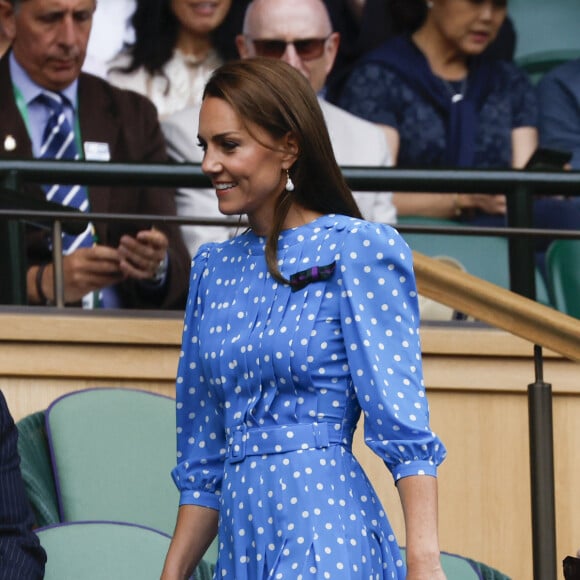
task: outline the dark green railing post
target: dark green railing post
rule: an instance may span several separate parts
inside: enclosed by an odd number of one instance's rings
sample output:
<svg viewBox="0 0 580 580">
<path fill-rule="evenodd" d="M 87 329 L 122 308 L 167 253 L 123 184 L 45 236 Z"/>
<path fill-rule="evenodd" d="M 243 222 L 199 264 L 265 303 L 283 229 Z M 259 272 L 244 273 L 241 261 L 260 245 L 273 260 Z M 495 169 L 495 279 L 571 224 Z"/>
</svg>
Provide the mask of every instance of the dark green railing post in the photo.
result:
<svg viewBox="0 0 580 580">
<path fill-rule="evenodd" d="M 534 351 L 536 377 L 534 383 L 528 386 L 529 415 L 530 460 L 532 519 L 533 553 L 534 580 L 557 580 L 556 523 L 555 502 L 554 463 L 552 405 L 552 389 L 550 384 L 543 381 L 542 348 L 536 345 Z"/>
<path fill-rule="evenodd" d="M 20 221 L 13 219 L 0 220 L 0 259 L 0 304 L 6 304 L 23 305 L 27 303 L 26 279 L 27 265 L 24 250 L 24 230 L 23 225 Z M 18 174 L 14 172 L 9 172 L 2 179 L 1 184 L 5 190 L 17 191 L 19 183 Z"/>
<path fill-rule="evenodd" d="M 523 236 L 509 237 L 510 290 L 533 300 L 536 296 L 535 279 L 535 253 L 534 240 Z M 513 192 L 507 195 L 508 225 L 514 228 L 528 228 L 532 226 L 533 220 L 533 193 L 525 185 L 519 184 L 514 188 Z"/>
<path fill-rule="evenodd" d="M 543 360 L 541 347 L 534 345 L 534 354 L 536 378 L 534 383 L 528 386 L 529 444 L 530 465 L 533 561 L 534 580 L 556 580 L 556 534 L 553 446 L 552 392 L 551 385 L 543 382 Z M 536 296 L 535 283 L 535 244 L 533 239 L 521 236 L 509 238 L 510 289 L 514 292 L 534 300 Z M 529 228 L 533 226 L 533 191 L 519 183 L 508 197 L 508 226 L 516 228 Z"/>
</svg>

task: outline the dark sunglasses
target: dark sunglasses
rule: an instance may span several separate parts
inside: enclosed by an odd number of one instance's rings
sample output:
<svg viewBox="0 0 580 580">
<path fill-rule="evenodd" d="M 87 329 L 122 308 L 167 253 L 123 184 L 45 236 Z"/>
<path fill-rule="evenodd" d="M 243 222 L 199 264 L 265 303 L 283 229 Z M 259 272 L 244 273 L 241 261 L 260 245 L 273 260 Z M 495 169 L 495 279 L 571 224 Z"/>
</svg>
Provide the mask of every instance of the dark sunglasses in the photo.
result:
<svg viewBox="0 0 580 580">
<path fill-rule="evenodd" d="M 507 5 L 507 0 L 492 0 L 492 3 L 495 8 L 505 8 Z M 486 0 L 471 0 L 469 1 L 473 4 L 478 5 L 484 4 Z"/>
<path fill-rule="evenodd" d="M 321 57 L 323 53 L 325 44 L 330 36 L 323 38 L 316 38 L 300 39 L 288 41 L 279 39 L 250 39 L 254 46 L 256 54 L 263 57 L 276 58 L 278 59 L 282 57 L 288 45 L 292 44 L 300 58 L 305 61 L 315 59 Z"/>
</svg>

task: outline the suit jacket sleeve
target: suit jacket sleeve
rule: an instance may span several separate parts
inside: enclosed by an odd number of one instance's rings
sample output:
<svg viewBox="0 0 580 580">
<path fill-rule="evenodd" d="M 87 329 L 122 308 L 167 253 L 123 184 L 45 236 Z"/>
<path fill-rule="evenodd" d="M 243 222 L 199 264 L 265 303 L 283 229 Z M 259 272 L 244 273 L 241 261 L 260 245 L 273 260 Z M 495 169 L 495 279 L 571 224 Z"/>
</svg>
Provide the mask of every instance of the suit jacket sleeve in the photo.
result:
<svg viewBox="0 0 580 580">
<path fill-rule="evenodd" d="M 164 138 L 159 123 L 155 107 L 147 98 L 130 91 L 120 90 L 101 80 L 89 75 L 81 75 L 79 86 L 79 112 L 83 142 L 91 141 L 108 143 L 112 162 L 159 163 L 169 162 Z M 163 291 L 150 291 L 137 281 L 129 280 L 118 287 L 124 305 L 131 308 L 161 308 L 184 309 L 188 286 L 190 257 L 182 239 L 179 227 L 162 223 L 152 224 L 143 223 L 130 225 L 118 222 L 114 224 L 97 224 L 97 234 L 100 242 L 115 247 L 124 233 L 134 234 L 138 230 L 154 225 L 168 236 L 169 244 L 169 266 L 167 282 Z M 90 187 L 89 192 L 92 210 L 98 212 L 141 214 L 154 214 L 162 216 L 176 216 L 175 189 L 143 186 L 130 187 Z M 95 116 L 95 109 L 101 113 Z"/>
<path fill-rule="evenodd" d="M 43 578 L 46 559 L 46 555 L 37 537 L 32 531 L 33 517 L 28 502 L 20 470 L 20 461 L 17 449 L 17 429 L 10 414 L 2 392 L 0 390 L 0 578 L 7 580 L 27 579 L 32 580 Z"/>
</svg>

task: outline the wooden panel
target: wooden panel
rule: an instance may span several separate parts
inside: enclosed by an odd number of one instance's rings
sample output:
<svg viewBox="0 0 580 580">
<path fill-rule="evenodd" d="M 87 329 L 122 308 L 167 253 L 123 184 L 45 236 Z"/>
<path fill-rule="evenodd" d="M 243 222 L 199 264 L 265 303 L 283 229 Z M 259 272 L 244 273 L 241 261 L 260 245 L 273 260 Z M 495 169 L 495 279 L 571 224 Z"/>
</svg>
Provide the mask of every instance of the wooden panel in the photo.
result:
<svg viewBox="0 0 580 580">
<path fill-rule="evenodd" d="M 428 387 L 432 424 L 447 446 L 448 456 L 439 473 L 441 547 L 445 550 L 460 553 L 492 565 L 517 580 L 532 578 L 531 530 L 527 406 L 527 385 L 534 381 L 533 345 L 509 334 L 477 325 L 450 327 L 435 324 L 422 329 L 425 380 Z M 98 386 L 124 386 L 173 395 L 182 324 L 181 316 L 120 316 L 44 313 L 0 312 L 0 383 L 15 419 L 47 407 L 55 398 L 74 390 Z M 554 426 L 559 566 L 563 558 L 580 548 L 580 520 L 576 506 L 580 466 L 577 457 L 580 446 L 580 365 L 548 351 L 544 371 L 545 380 L 552 383 L 554 394 Z M 355 451 L 384 503 L 400 541 L 404 542 L 402 517 L 395 486 L 384 464 L 364 445 L 360 428 L 355 438 Z"/>
</svg>

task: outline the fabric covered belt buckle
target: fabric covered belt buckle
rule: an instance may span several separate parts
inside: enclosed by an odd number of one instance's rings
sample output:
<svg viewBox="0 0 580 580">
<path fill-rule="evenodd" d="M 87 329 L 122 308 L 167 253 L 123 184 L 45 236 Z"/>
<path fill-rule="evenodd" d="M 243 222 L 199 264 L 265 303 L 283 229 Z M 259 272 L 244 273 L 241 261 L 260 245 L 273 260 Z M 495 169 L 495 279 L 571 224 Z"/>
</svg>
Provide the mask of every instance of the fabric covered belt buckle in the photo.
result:
<svg viewBox="0 0 580 580">
<path fill-rule="evenodd" d="M 232 441 L 230 447 L 229 460 L 231 463 L 235 463 L 243 461 L 246 456 L 246 446 L 247 436 L 246 429 L 239 429 L 233 432 Z"/>
<path fill-rule="evenodd" d="M 328 423 L 313 423 L 312 427 L 315 440 L 315 448 L 324 448 L 329 447 L 329 442 Z"/>
</svg>

